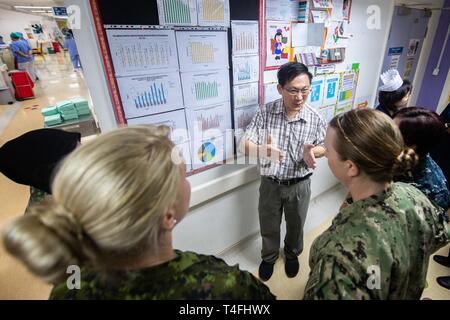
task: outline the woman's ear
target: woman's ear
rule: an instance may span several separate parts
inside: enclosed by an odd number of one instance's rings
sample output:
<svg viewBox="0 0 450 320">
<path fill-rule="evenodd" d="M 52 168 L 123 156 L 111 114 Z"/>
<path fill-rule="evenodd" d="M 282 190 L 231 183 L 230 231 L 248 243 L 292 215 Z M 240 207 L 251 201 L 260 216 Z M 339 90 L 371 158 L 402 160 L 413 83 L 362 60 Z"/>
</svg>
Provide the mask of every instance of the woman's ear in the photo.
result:
<svg viewBox="0 0 450 320">
<path fill-rule="evenodd" d="M 168 208 L 162 218 L 161 227 L 164 231 L 172 231 L 175 226 L 177 222 L 177 221 L 175 218 L 175 209 L 172 205 L 170 208 Z"/>
<path fill-rule="evenodd" d="M 360 170 L 356 164 L 352 161 L 351 160 L 347 160 L 345 164 L 345 165 L 347 169 L 347 173 L 348 177 L 356 177 L 360 174 Z"/>
</svg>

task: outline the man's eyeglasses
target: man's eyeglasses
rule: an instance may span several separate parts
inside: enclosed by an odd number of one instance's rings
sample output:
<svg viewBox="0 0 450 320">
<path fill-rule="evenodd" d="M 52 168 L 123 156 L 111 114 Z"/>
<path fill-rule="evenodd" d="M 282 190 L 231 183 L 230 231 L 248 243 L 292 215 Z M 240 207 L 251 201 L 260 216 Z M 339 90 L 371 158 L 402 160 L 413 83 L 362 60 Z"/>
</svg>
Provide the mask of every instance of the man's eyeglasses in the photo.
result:
<svg viewBox="0 0 450 320">
<path fill-rule="evenodd" d="M 299 94 L 303 95 L 307 95 L 310 91 L 310 88 L 304 88 L 300 90 L 294 89 L 286 89 L 284 90 L 290 94 L 290 95 L 295 96 L 299 95 Z"/>
</svg>

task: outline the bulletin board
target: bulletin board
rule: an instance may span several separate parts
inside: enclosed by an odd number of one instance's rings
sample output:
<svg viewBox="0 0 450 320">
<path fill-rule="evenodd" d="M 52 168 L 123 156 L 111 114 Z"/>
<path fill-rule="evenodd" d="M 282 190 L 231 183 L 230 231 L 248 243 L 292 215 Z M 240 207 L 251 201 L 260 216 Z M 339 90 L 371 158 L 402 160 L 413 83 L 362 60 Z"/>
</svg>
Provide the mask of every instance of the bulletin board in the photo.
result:
<svg viewBox="0 0 450 320">
<path fill-rule="evenodd" d="M 345 62 L 345 48 L 349 38 L 345 26 L 350 22 L 351 0 L 311 0 L 307 1 L 285 0 L 134 0 L 125 1 L 90 0 L 91 7 L 116 117 L 119 126 L 143 124 L 164 124 L 172 128 L 172 139 L 184 156 L 188 174 L 193 174 L 216 166 L 236 157 L 236 145 L 260 105 L 279 99 L 276 74 L 281 65 L 290 61 L 298 61 L 307 64 L 314 75 L 308 102 L 328 121 L 336 114 L 353 108 L 359 75 L 359 64 L 353 64 L 349 70 L 336 71 L 335 64 Z M 228 129 L 235 130 L 230 136 Z"/>
<path fill-rule="evenodd" d="M 187 164 L 186 169 L 190 175 L 218 165 L 235 156 L 235 137 L 227 134 L 226 130 L 246 127 L 257 110 L 259 99 L 258 93 L 259 83 L 259 0 L 132 0 L 128 1 L 90 0 L 95 23 L 117 121 L 120 126 L 143 124 L 164 124 L 172 128 L 172 139 L 182 152 Z"/>
</svg>

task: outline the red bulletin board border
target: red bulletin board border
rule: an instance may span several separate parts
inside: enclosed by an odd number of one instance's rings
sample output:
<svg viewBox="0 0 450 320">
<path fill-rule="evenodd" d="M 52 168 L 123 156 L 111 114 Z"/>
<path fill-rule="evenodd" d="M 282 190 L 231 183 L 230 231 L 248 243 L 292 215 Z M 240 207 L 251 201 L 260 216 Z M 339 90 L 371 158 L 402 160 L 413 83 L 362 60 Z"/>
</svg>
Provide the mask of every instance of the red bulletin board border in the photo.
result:
<svg viewBox="0 0 450 320">
<path fill-rule="evenodd" d="M 98 0 L 89 0 L 95 27 L 97 38 L 101 53 L 106 75 L 107 81 L 108 86 L 112 100 L 114 111 L 116 116 L 116 120 L 119 127 L 122 127 L 128 125 L 125 117 L 116 79 L 109 48 L 108 43 L 106 39 L 106 35 L 101 16 L 100 11 L 98 4 Z"/>
</svg>

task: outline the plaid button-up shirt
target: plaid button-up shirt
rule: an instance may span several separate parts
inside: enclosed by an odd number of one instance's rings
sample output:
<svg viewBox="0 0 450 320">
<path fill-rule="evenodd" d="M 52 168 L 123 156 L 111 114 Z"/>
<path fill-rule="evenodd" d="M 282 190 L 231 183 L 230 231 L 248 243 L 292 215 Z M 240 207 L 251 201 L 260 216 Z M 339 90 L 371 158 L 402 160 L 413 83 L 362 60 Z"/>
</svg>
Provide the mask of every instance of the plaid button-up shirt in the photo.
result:
<svg viewBox="0 0 450 320">
<path fill-rule="evenodd" d="M 304 177 L 313 171 L 306 164 L 303 159 L 303 149 L 304 144 L 323 145 L 326 131 L 327 124 L 318 113 L 306 103 L 293 119 L 289 120 L 283 104 L 283 100 L 279 99 L 260 108 L 258 110 L 245 132 L 244 138 L 258 145 L 266 144 L 268 140 L 269 134 L 272 138 L 272 145 L 276 147 L 282 151 L 284 156 L 282 162 L 276 162 L 261 158 L 258 160 L 261 176 L 267 176 L 274 177 L 281 180 L 285 180 Z"/>
</svg>

